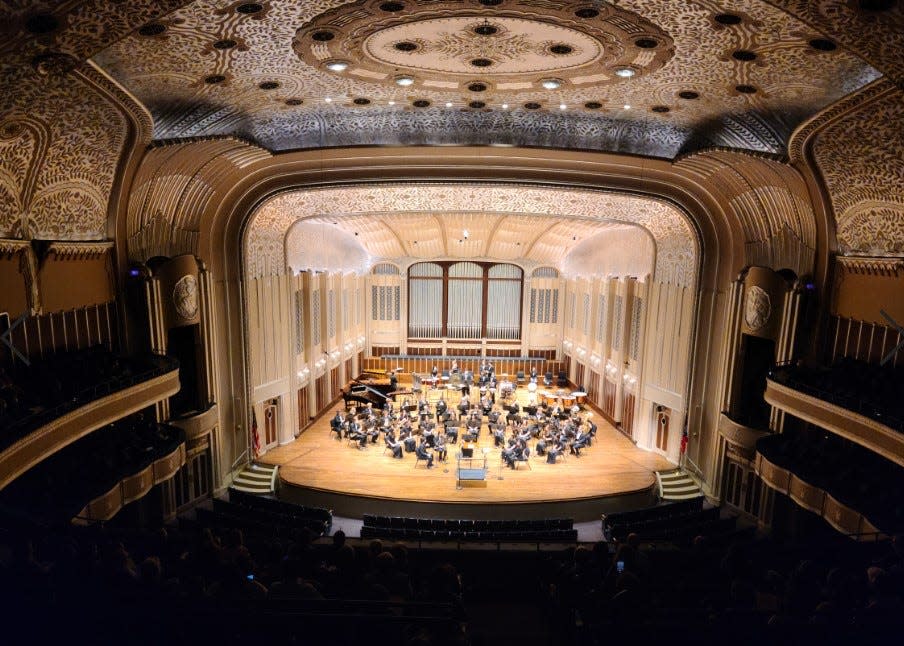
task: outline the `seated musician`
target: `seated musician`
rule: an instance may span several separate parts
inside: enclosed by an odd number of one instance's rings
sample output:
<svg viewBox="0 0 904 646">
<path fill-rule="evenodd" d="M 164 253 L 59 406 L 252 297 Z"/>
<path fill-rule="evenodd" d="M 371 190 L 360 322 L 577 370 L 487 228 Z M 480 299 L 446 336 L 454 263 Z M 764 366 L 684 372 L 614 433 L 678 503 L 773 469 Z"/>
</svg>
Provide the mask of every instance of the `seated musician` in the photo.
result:
<svg viewBox="0 0 904 646">
<path fill-rule="evenodd" d="M 473 376 L 473 371 L 467 369 L 462 372 L 462 377 L 464 384 L 469 386 L 473 385 L 474 381 Z"/>
<path fill-rule="evenodd" d="M 450 374 L 458 374 L 459 372 L 459 367 L 457 361 L 458 360 L 453 360 L 451 365 Z"/>
<path fill-rule="evenodd" d="M 364 427 L 364 432 L 367 438 L 370 439 L 371 443 L 376 443 L 379 437 L 380 431 L 380 427 L 377 423 L 375 418 L 366 421 Z"/>
<path fill-rule="evenodd" d="M 437 422 L 445 414 L 448 408 L 447 402 L 445 400 L 443 396 L 437 401 L 435 411 L 436 409 L 436 414 Z"/>
<path fill-rule="evenodd" d="M 493 403 L 488 394 L 484 394 L 480 400 L 480 406 L 483 411 L 483 415 L 489 415 L 493 405 Z"/>
<path fill-rule="evenodd" d="M 497 423 L 501 415 L 500 411 L 494 409 L 489 412 L 487 416 L 488 418 L 488 423 L 492 425 Z"/>
<path fill-rule="evenodd" d="M 481 417 L 477 411 L 471 412 L 471 414 L 467 422 L 467 426 L 469 430 L 469 432 L 473 430 L 477 435 L 479 435 L 481 424 Z"/>
<path fill-rule="evenodd" d="M 437 456 L 440 461 L 445 462 L 447 458 L 446 439 L 443 434 L 437 434 L 434 441 L 434 448 Z"/>
<path fill-rule="evenodd" d="M 533 383 L 537 383 L 538 377 L 538 375 L 537 370 L 535 366 L 532 366 L 530 370 L 530 382 Z"/>
<path fill-rule="evenodd" d="M 592 413 L 588 413 L 586 418 L 588 441 L 588 445 L 591 445 L 592 441 L 596 434 L 597 429 L 597 425 L 591 421 Z"/>
<path fill-rule="evenodd" d="M 470 407 L 470 400 L 468 394 L 463 394 L 459 403 L 457 407 L 459 412 L 459 419 L 466 415 Z"/>
<path fill-rule="evenodd" d="M 556 463 L 557 457 L 564 451 L 565 447 L 564 443 L 562 442 L 561 438 L 556 438 L 553 445 L 549 446 L 547 453 L 547 463 L 552 464 Z"/>
<path fill-rule="evenodd" d="M 589 437 L 582 429 L 579 429 L 571 445 L 571 453 L 580 458 L 580 450 L 588 445 Z"/>
<path fill-rule="evenodd" d="M 458 426 L 445 425 L 445 434 L 448 441 L 452 443 L 457 443 L 458 435 Z"/>
<path fill-rule="evenodd" d="M 501 398 L 505 399 L 513 393 L 514 387 L 511 381 L 506 378 L 500 384 L 500 394 Z"/>
<path fill-rule="evenodd" d="M 417 446 L 416 451 L 416 456 L 420 459 L 427 460 L 427 467 L 432 469 L 434 457 L 431 452 L 428 448 L 425 440 L 423 438 Z"/>
<path fill-rule="evenodd" d="M 365 449 L 368 437 L 357 420 L 348 425 L 347 437 L 352 439 L 358 441 L 360 449 Z"/>
<path fill-rule="evenodd" d="M 515 463 L 520 460 L 526 459 L 527 455 L 526 451 L 529 451 L 524 443 L 518 440 L 511 448 L 503 451 L 502 455 L 508 466 L 513 469 L 515 468 Z"/>
<path fill-rule="evenodd" d="M 431 371 L 431 376 L 434 380 L 438 379 L 439 373 L 438 369 L 436 365 L 434 365 Z"/>
<path fill-rule="evenodd" d="M 335 416 L 331 419 L 330 423 L 331 431 L 336 432 L 337 434 L 337 439 L 341 439 L 342 431 L 342 425 L 345 420 L 340 411 L 337 409 Z"/>
<path fill-rule="evenodd" d="M 580 411 L 580 406 L 576 403 L 570 408 L 570 412 L 572 416 L 576 417 L 579 415 Z"/>
<path fill-rule="evenodd" d="M 417 440 L 409 426 L 409 428 L 407 431 L 403 429 L 400 432 L 400 439 L 404 446 L 405 452 L 411 452 L 415 451 Z"/>
<path fill-rule="evenodd" d="M 396 440 L 394 431 L 391 429 L 385 434 L 385 443 L 392 451 L 394 458 L 401 459 L 403 456 L 402 448 L 403 446 L 401 441 Z"/>
<path fill-rule="evenodd" d="M 420 424 L 420 430 L 423 438 L 425 439 L 428 446 L 433 447 L 435 443 L 436 434 L 435 431 L 435 424 L 431 421 L 425 421 Z"/>
<path fill-rule="evenodd" d="M 494 440 L 494 446 L 498 447 L 500 446 L 504 446 L 505 442 L 505 425 L 497 423 L 491 426 Z"/>
</svg>

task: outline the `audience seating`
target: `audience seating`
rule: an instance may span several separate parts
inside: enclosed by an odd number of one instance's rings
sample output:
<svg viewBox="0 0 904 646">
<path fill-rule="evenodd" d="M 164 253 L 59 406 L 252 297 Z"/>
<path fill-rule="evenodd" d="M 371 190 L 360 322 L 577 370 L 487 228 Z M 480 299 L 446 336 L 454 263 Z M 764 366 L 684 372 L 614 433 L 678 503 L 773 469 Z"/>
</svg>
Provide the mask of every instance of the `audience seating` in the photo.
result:
<svg viewBox="0 0 904 646">
<path fill-rule="evenodd" d="M 322 522 L 326 532 L 331 528 L 333 515 L 331 510 L 318 507 L 309 507 L 237 490 L 231 487 L 228 492 L 230 502 L 247 508 L 275 513 L 280 515 Z"/>
<path fill-rule="evenodd" d="M 159 424 L 139 413 L 99 429 L 58 451 L 17 478 L 0 492 L 0 506 L 21 510 L 22 514 L 41 522 L 68 523 L 90 502 L 106 493 L 120 481 L 145 469 L 159 459 L 172 453 L 185 441 L 184 431 L 174 426 Z"/>
<path fill-rule="evenodd" d="M 904 432 L 904 398 L 900 397 L 904 390 L 904 370 L 889 364 L 882 366 L 843 357 L 829 368 L 823 369 L 798 366 L 780 366 L 771 371 L 770 378 L 777 382 L 874 419 L 896 430 Z"/>
<path fill-rule="evenodd" d="M 690 500 L 671 503 L 649 508 L 610 514 L 603 517 L 602 524 L 604 535 L 614 540 L 624 540 L 628 534 L 637 533 L 652 540 L 660 539 L 681 540 L 693 539 L 695 535 L 711 533 L 715 530 L 728 531 L 733 528 L 734 520 L 729 518 L 724 522 L 719 521 L 719 508 L 703 509 L 704 497 L 699 497 Z"/>
<path fill-rule="evenodd" d="M 834 434 L 817 429 L 805 430 L 792 430 L 762 438 L 757 443 L 756 448 L 768 461 L 793 473 L 806 482 L 825 491 L 835 499 L 867 517 L 874 526 L 891 535 L 904 531 L 904 468 L 869 450 Z"/>
<path fill-rule="evenodd" d="M 0 449 L 7 447 L 30 432 L 69 412 L 90 402 L 178 368 L 178 362 L 170 357 L 151 355 L 129 358 L 120 357 L 100 345 L 73 352 L 62 353 L 41 361 L 34 361 L 29 367 L 18 363 L 14 368 L 0 369 Z"/>
<path fill-rule="evenodd" d="M 522 541 L 539 542 L 573 542 L 578 538 L 571 519 L 524 520 L 473 520 L 406 518 L 366 515 L 363 520 L 362 537 L 372 538 L 381 537 L 414 540 L 448 540 L 514 542 Z"/>
</svg>

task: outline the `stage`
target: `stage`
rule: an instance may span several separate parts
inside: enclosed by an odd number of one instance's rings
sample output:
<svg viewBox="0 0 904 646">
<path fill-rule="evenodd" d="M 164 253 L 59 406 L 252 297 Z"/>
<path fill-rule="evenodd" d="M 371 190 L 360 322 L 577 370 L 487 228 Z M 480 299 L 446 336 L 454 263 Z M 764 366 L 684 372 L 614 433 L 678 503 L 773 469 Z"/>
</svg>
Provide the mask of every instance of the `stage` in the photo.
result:
<svg viewBox="0 0 904 646">
<path fill-rule="evenodd" d="M 312 424 L 295 441 L 267 452 L 257 461 L 279 466 L 280 497 L 302 503 L 324 505 L 345 516 L 358 517 L 365 513 L 412 516 L 482 518 L 529 518 L 566 516 L 581 520 L 599 518 L 599 514 L 654 504 L 656 486 L 655 471 L 671 469 L 675 466 L 659 455 L 636 448 L 632 442 L 605 421 L 599 411 L 588 408 L 598 429 L 592 448 L 582 450 L 580 458 L 570 454 L 555 464 L 546 464 L 546 457 L 533 454 L 535 441 L 531 442 L 530 468 L 522 463 L 516 471 L 504 466 L 485 421 L 474 454 L 481 461 L 487 448 L 487 479 L 457 486 L 457 444 L 448 444 L 448 461 L 427 469 L 423 460 L 415 466 L 415 453 L 405 453 L 403 459 L 393 459 L 381 440 L 363 450 L 330 432 L 329 421 L 337 409 L 345 411 L 341 401 Z M 520 387 L 514 394 L 522 405 L 527 401 L 528 391 Z M 429 401 L 436 402 L 441 391 L 427 391 Z M 457 402 L 457 395 L 446 397 L 452 406 Z"/>
</svg>

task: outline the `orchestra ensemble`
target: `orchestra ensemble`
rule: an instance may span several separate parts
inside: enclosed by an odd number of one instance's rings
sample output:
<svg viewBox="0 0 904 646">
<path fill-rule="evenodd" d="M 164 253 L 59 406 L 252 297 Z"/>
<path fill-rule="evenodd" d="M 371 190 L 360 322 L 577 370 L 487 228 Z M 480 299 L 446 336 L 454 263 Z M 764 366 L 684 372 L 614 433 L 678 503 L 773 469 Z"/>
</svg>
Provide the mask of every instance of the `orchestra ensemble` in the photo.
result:
<svg viewBox="0 0 904 646">
<path fill-rule="evenodd" d="M 491 362 L 482 361 L 476 382 L 471 370 L 460 371 L 455 361 L 446 376 L 435 367 L 428 376 L 413 375 L 414 389 L 398 402 L 388 395 L 382 407 L 371 402 L 354 405 L 346 398 L 346 411 L 338 410 L 330 423 L 330 433 L 362 450 L 382 442 L 385 452 L 400 460 L 406 453 L 414 453 L 417 461 L 425 461 L 428 469 L 448 459 L 450 443 L 473 447 L 479 440 L 485 424 L 496 448 L 501 449 L 501 460 L 513 470 L 521 462 L 526 462 L 533 452 L 546 458 L 547 463 L 554 464 L 567 454 L 577 457 L 593 442 L 597 427 L 591 420 L 592 413 L 583 414 L 575 397 L 562 391 L 537 397 L 537 371 L 531 368 L 527 403 L 522 409 L 515 397 L 516 386 L 504 375 L 498 381 Z M 390 395 L 408 392 L 399 390 L 396 370 L 390 374 Z M 426 397 L 425 387 L 440 391 L 439 399 L 432 403 Z M 459 396 L 455 403 L 446 399 L 446 392 Z"/>
</svg>

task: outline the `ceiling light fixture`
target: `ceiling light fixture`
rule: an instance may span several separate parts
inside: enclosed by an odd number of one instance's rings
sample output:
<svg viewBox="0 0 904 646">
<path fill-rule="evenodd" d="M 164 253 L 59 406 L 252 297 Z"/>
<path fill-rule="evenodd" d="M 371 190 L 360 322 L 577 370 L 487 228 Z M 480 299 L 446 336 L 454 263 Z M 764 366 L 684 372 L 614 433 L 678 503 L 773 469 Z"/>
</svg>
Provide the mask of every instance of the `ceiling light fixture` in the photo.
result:
<svg viewBox="0 0 904 646">
<path fill-rule="evenodd" d="M 565 110 L 567 109 L 567 105 L 564 103 L 563 103 L 559 105 L 559 109 L 561 110 Z"/>
<path fill-rule="evenodd" d="M 452 102 L 446 102 L 445 106 L 448 108 L 451 108 L 453 106 Z"/>
<path fill-rule="evenodd" d="M 635 70 L 629 67 L 620 67 L 615 70 L 616 75 L 622 78 L 632 78 L 635 74 Z"/>
<path fill-rule="evenodd" d="M 329 97 L 325 97 L 324 101 L 327 103 L 331 103 L 332 101 L 333 100 Z"/>
<path fill-rule="evenodd" d="M 463 230 L 463 235 L 464 239 L 468 239 L 469 237 L 469 231 L 466 229 Z"/>
<path fill-rule="evenodd" d="M 403 75 L 395 78 L 395 83 L 402 87 L 407 87 L 413 85 L 415 81 L 413 77 L 407 75 Z"/>
<path fill-rule="evenodd" d="M 348 67 L 348 62 L 339 60 L 334 60 L 327 63 L 326 64 L 327 69 L 336 72 L 340 72 L 345 71 Z"/>
<path fill-rule="evenodd" d="M 631 107 L 629 104 L 624 104 L 623 107 L 624 110 L 628 110 L 632 108 Z"/>
<path fill-rule="evenodd" d="M 558 79 L 554 79 L 550 78 L 551 79 L 545 79 L 541 81 L 542 87 L 546 89 L 553 90 L 558 89 L 562 83 Z"/>
<path fill-rule="evenodd" d="M 504 110 L 507 110 L 509 107 L 510 106 L 506 103 L 505 103 L 500 107 Z"/>
<path fill-rule="evenodd" d="M 388 100 L 388 105 L 392 106 L 395 105 L 395 101 L 391 100 L 389 102 Z"/>
</svg>

